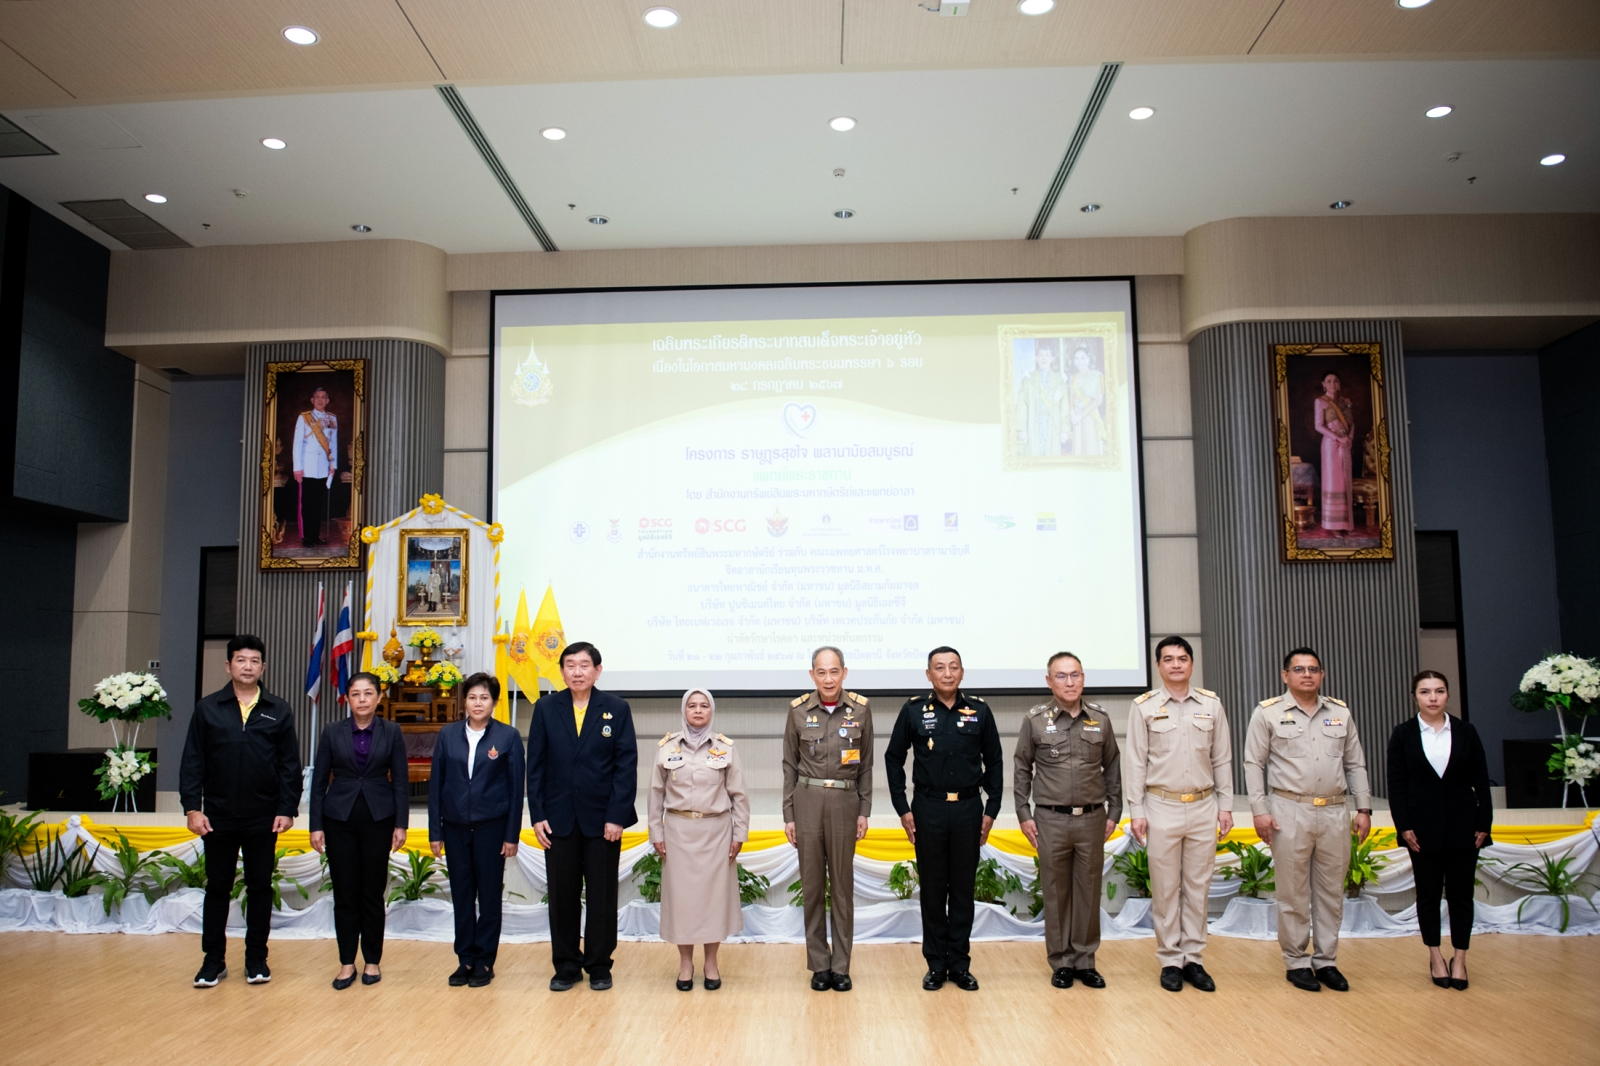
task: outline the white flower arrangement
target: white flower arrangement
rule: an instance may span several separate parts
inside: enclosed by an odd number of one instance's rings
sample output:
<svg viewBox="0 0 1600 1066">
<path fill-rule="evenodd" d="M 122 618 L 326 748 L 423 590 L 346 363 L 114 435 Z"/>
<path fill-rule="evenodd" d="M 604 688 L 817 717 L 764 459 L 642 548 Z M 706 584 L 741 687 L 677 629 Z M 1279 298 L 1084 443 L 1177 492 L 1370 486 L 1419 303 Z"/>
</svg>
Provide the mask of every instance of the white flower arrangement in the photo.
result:
<svg viewBox="0 0 1600 1066">
<path fill-rule="evenodd" d="M 157 677 L 150 673 L 125 672 L 106 677 L 95 685 L 93 697 L 79 701 L 80 709 L 103 722 L 116 720 L 136 722 L 153 717 L 170 717 L 170 707 L 167 701 L 167 693 Z"/>
<path fill-rule="evenodd" d="M 1600 666 L 1595 661 L 1571 655 L 1561 654 L 1546 658 L 1528 670 L 1520 681 L 1519 692 L 1527 694 L 1543 693 L 1550 695 L 1563 695 L 1585 703 L 1593 703 L 1600 699 Z M 1545 706 L 1555 703 L 1565 704 L 1569 701 L 1546 701 Z"/>
<path fill-rule="evenodd" d="M 100 790 L 103 798 L 110 798 L 119 793 L 132 791 L 137 783 L 154 770 L 155 766 L 146 754 L 137 752 L 127 747 L 117 747 L 106 750 L 106 762 L 95 773 L 101 777 Z"/>
<path fill-rule="evenodd" d="M 1566 782 L 1584 788 L 1600 771 L 1600 753 L 1591 742 L 1571 738 L 1578 741 L 1566 747 L 1563 754 L 1561 771 Z"/>
</svg>

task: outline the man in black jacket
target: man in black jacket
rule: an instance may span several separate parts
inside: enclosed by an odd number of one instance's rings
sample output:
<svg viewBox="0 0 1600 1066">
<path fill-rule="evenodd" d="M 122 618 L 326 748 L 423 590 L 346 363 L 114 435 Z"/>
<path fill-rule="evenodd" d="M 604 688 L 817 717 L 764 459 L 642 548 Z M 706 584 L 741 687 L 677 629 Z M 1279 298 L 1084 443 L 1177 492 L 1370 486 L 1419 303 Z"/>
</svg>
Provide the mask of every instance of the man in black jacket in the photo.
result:
<svg viewBox="0 0 1600 1066">
<path fill-rule="evenodd" d="M 277 834 L 291 827 L 297 810 L 303 781 L 292 711 L 284 701 L 266 692 L 260 682 L 264 671 L 265 644 L 255 636 L 241 634 L 227 644 L 227 668 L 232 683 L 196 703 L 190 722 L 180 771 L 180 795 L 191 831 L 203 837 L 207 877 L 202 939 L 205 960 L 193 983 L 196 988 L 210 988 L 226 975 L 226 925 L 236 865 L 242 853 L 246 891 L 245 973 L 248 984 L 268 982 L 267 946 L 272 906 L 272 872 Z"/>
</svg>

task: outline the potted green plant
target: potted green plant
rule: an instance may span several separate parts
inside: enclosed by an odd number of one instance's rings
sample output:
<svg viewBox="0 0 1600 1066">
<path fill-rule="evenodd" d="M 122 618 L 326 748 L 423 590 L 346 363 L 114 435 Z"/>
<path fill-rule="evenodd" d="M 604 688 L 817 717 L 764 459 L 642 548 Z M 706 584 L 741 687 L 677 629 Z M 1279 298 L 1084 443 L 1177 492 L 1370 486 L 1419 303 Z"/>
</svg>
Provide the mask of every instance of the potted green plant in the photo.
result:
<svg viewBox="0 0 1600 1066">
<path fill-rule="evenodd" d="M 771 888 L 770 878 L 756 874 L 742 866 L 737 865 L 737 875 L 741 906 L 747 906 L 763 902 Z"/>
<path fill-rule="evenodd" d="M 1118 927 L 1127 932 L 1153 930 L 1151 915 L 1149 852 L 1143 847 L 1133 845 L 1113 859 L 1112 871 L 1122 877 L 1127 890 L 1128 897 L 1115 917 Z M 1106 887 L 1108 900 L 1114 900 L 1117 889 L 1116 882 L 1107 882 Z"/>
<path fill-rule="evenodd" d="M 102 887 L 102 905 L 106 916 L 111 917 L 115 907 L 119 923 L 125 926 L 139 925 L 147 918 L 160 886 L 159 867 L 160 852 L 140 854 L 123 833 L 119 832 L 114 854 L 119 869 L 113 873 L 99 873 L 94 876 L 95 883 Z"/>
<path fill-rule="evenodd" d="M 1600 919 L 1600 910 L 1589 896 L 1596 885 L 1595 875 L 1574 868 L 1574 856 L 1570 854 L 1558 858 L 1548 855 L 1541 856 L 1538 862 L 1519 862 L 1506 867 L 1505 876 L 1514 886 L 1530 893 L 1519 902 L 1516 921 L 1520 927 L 1524 921 L 1524 911 L 1532 905 L 1534 913 L 1532 920 L 1547 927 L 1552 923 L 1555 913 L 1559 912 L 1558 932 L 1566 933 L 1572 918 L 1571 900 L 1575 899 L 1590 907 L 1595 919 Z"/>
<path fill-rule="evenodd" d="M 1005 896 L 1012 893 L 1023 893 L 1024 884 L 1017 875 L 1003 866 L 996 859 L 990 858 L 980 862 L 976 869 L 974 885 L 974 900 L 978 903 L 1006 907 Z M 1017 912 L 1013 906 L 1010 911 L 1013 915 Z"/>
<path fill-rule="evenodd" d="M 1396 834 L 1392 832 L 1383 833 L 1373 832 L 1363 843 L 1353 832 L 1350 837 L 1351 845 L 1350 862 L 1345 881 L 1345 896 L 1352 900 L 1361 897 L 1366 887 L 1377 883 L 1381 871 L 1388 866 L 1390 860 L 1385 855 L 1375 854 L 1376 850 L 1389 850 L 1396 846 Z"/>
<path fill-rule="evenodd" d="M 1562 806 L 1566 807 L 1571 786 L 1577 785 L 1581 802 L 1587 807 L 1586 785 L 1600 772 L 1600 754 L 1582 735 L 1583 725 L 1600 707 L 1600 663 L 1578 656 L 1558 654 L 1540 661 L 1526 672 L 1511 699 L 1513 707 L 1528 713 L 1555 711 L 1559 733 L 1547 765 L 1553 779 L 1563 782 Z"/>
<path fill-rule="evenodd" d="M 659 904 L 661 900 L 662 857 L 652 848 L 633 865 L 629 879 L 638 883 L 640 898 L 650 904 Z"/>
<path fill-rule="evenodd" d="M 920 871 L 916 860 L 896 862 L 891 868 L 886 884 L 897 900 L 910 900 L 918 891 L 920 884 Z"/>
<path fill-rule="evenodd" d="M 1275 891 L 1273 860 L 1267 851 L 1256 845 L 1246 846 L 1237 841 L 1226 841 L 1222 848 L 1238 859 L 1237 864 L 1223 865 L 1219 872 L 1223 878 L 1239 881 L 1239 895 L 1230 900 L 1224 913 L 1212 926 L 1212 931 L 1224 935 L 1263 940 L 1276 938 L 1277 906 L 1275 899 L 1261 899 L 1261 893 Z"/>
<path fill-rule="evenodd" d="M 125 803 L 130 811 L 138 811 L 134 792 L 137 784 L 157 768 L 147 755 L 136 750 L 141 723 L 152 718 L 171 718 L 171 711 L 166 692 L 154 674 L 126 672 L 106 677 L 96 684 L 93 697 L 78 700 L 80 710 L 112 728 L 113 746 L 106 751 L 106 761 L 95 771 L 100 797 L 113 800 L 113 811 L 120 810 Z"/>
</svg>

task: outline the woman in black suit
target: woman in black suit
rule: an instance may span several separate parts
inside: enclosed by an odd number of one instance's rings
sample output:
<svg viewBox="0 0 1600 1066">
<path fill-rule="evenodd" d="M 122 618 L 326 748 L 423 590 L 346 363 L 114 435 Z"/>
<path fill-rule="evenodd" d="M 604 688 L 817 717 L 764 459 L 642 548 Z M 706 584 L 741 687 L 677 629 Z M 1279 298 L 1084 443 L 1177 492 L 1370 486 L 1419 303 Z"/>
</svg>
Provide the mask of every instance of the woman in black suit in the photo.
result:
<svg viewBox="0 0 1600 1066">
<path fill-rule="evenodd" d="M 1437 671 L 1424 670 L 1413 679 L 1413 694 L 1419 715 L 1395 727 L 1388 745 L 1389 800 L 1395 827 L 1406 848 L 1414 871 L 1418 922 L 1430 955 L 1430 974 L 1435 986 L 1467 990 L 1466 960 L 1474 914 L 1473 890 L 1479 849 L 1491 842 L 1492 806 L 1484 747 L 1473 726 L 1446 713 L 1448 695 L 1447 680 Z M 1449 904 L 1453 958 L 1446 964 L 1441 951 L 1440 907 L 1441 891 Z"/>
<path fill-rule="evenodd" d="M 322 731 L 315 757 L 310 794 L 310 842 L 316 851 L 327 854 L 333 888 L 335 925 L 341 968 L 332 985 L 339 991 L 353 984 L 358 941 L 365 961 L 362 983 L 369 985 L 381 981 L 380 962 L 382 957 L 389 852 L 399 850 L 405 843 L 409 817 L 408 767 L 404 735 L 398 724 L 376 717 L 379 695 L 378 678 L 362 671 L 350 678 L 347 694 L 351 718 L 328 723 Z"/>
</svg>

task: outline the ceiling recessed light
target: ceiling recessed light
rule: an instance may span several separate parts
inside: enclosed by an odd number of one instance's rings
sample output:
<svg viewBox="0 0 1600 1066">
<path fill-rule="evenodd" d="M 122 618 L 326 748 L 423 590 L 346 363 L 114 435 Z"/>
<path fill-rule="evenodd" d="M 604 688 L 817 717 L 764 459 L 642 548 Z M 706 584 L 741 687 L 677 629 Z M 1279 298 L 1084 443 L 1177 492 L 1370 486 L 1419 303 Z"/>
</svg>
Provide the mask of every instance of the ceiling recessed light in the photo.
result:
<svg viewBox="0 0 1600 1066">
<path fill-rule="evenodd" d="M 365 224 L 354 224 L 349 228 L 358 233 L 367 233 L 371 232 L 371 227 Z"/>
<path fill-rule="evenodd" d="M 654 28 L 665 29 L 676 25 L 680 19 L 679 13 L 675 10 L 667 7 L 654 7 L 645 11 L 643 16 L 645 23 Z"/>
<path fill-rule="evenodd" d="M 1329 205 L 1330 209 L 1335 210 L 1343 210 L 1353 206 L 1353 202 L 1341 199 L 1334 202 Z"/>
<path fill-rule="evenodd" d="M 601 215 L 592 215 L 587 218 L 587 220 L 590 224 L 599 225 L 606 225 L 609 221 L 608 217 Z"/>
<path fill-rule="evenodd" d="M 1049 12 L 1055 5 L 1055 0 L 1019 0 L 1017 7 L 1020 13 L 1027 16 L 1038 16 Z"/>
<path fill-rule="evenodd" d="M 284 37 L 292 43 L 305 46 L 315 44 L 319 39 L 318 35 L 311 29 L 301 26 L 289 26 L 282 31 Z"/>
<path fill-rule="evenodd" d="M 1439 118 L 1444 117 L 1452 113 L 1453 107 L 1446 105 L 1439 105 L 1430 108 L 1425 111 L 1425 116 L 1431 118 Z"/>
<path fill-rule="evenodd" d="M 1566 160 L 1566 155 L 1559 153 L 1554 153 L 1541 158 L 1540 163 L 1545 166 L 1553 166 L 1561 164 Z"/>
<path fill-rule="evenodd" d="M 549 127 L 541 130 L 541 135 L 546 139 L 554 141 L 558 141 L 566 138 L 568 132 L 564 129 L 559 127 Z"/>
<path fill-rule="evenodd" d="M 845 116 L 840 116 L 834 118 L 829 121 L 830 128 L 841 133 L 855 128 L 856 120 L 851 117 Z"/>
<path fill-rule="evenodd" d="M 1433 0 L 1396 0 L 1397 6 L 1403 9 L 1417 9 L 1428 5 Z"/>
<path fill-rule="evenodd" d="M 272 137 L 262 139 L 261 144 L 269 149 L 276 150 L 282 150 L 286 148 L 286 142 L 280 138 Z"/>
<path fill-rule="evenodd" d="M 1083 205 L 1080 207 L 1080 211 L 1087 214 L 1098 212 L 1101 208 L 1101 204 L 1092 202 Z"/>
<path fill-rule="evenodd" d="M 150 193 L 143 196 L 146 200 L 152 203 L 161 204 L 166 203 L 168 198 L 164 195 L 155 193 Z"/>
<path fill-rule="evenodd" d="M 853 209 L 844 208 L 834 212 L 834 217 L 841 219 L 848 219 L 854 217 L 855 213 Z"/>
<path fill-rule="evenodd" d="M 1134 120 L 1141 121 L 1151 117 L 1156 113 L 1154 109 L 1146 106 L 1142 106 L 1134 109 L 1129 112 L 1129 117 Z"/>
</svg>

